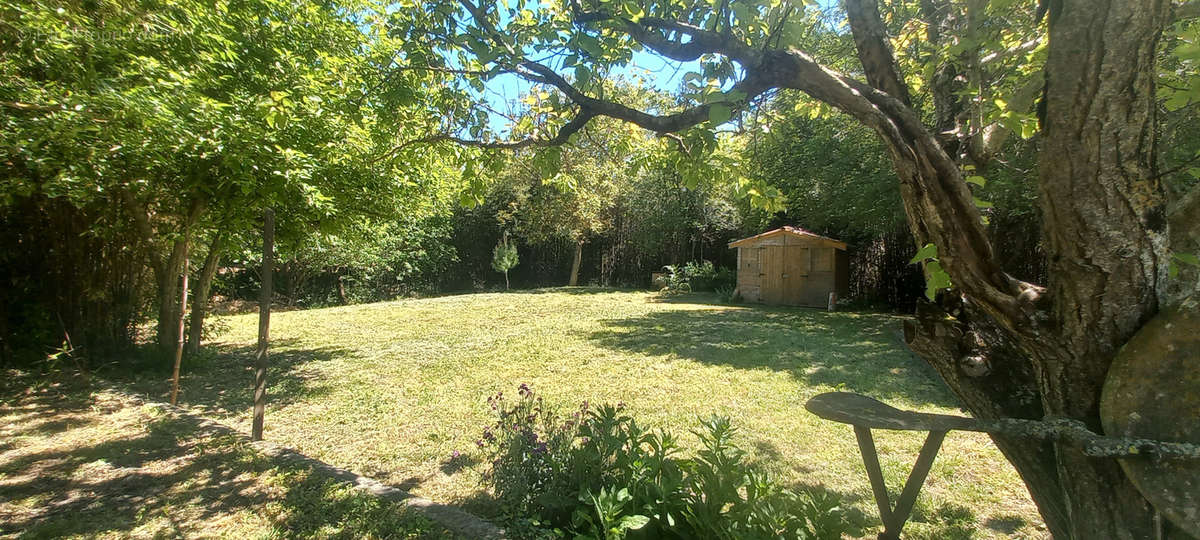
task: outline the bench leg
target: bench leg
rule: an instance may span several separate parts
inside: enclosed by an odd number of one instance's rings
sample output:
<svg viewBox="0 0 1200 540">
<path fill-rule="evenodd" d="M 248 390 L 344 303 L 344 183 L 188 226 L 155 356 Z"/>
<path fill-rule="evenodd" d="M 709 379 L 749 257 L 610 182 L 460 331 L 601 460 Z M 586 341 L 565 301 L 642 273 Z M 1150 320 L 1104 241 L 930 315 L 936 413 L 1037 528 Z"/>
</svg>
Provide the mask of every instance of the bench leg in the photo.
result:
<svg viewBox="0 0 1200 540">
<path fill-rule="evenodd" d="M 915 501 L 946 435 L 946 431 L 933 431 L 929 433 L 893 510 L 880 466 L 877 452 L 870 428 L 854 426 L 856 436 L 884 527 L 884 532 L 879 535 L 879 540 L 898 540 L 901 531 L 913 508 Z"/>
</svg>

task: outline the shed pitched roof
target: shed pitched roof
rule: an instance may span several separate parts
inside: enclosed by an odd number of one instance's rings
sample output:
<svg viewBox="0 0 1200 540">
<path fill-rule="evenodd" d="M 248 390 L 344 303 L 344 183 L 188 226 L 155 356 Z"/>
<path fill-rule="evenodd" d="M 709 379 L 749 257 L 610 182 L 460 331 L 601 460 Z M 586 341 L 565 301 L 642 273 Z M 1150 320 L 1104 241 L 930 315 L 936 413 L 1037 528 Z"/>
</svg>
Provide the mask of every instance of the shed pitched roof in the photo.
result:
<svg viewBox="0 0 1200 540">
<path fill-rule="evenodd" d="M 848 247 L 844 242 L 807 231 L 797 227 L 786 226 L 769 231 L 750 237 L 737 240 L 729 243 L 728 248 L 734 248 L 749 245 L 768 238 L 785 234 L 812 240 L 818 240 L 838 249 L 844 250 Z"/>
</svg>

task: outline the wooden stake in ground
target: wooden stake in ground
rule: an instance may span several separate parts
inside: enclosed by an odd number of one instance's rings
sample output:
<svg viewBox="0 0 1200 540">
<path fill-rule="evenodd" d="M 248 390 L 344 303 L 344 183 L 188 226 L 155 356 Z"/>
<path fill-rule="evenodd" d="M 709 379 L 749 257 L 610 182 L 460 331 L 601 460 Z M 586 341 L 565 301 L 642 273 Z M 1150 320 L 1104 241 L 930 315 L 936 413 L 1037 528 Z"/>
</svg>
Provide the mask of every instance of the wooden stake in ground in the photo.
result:
<svg viewBox="0 0 1200 540">
<path fill-rule="evenodd" d="M 272 279 L 274 258 L 273 249 L 274 223 L 274 214 L 272 208 L 264 211 L 262 286 L 260 296 L 258 342 L 255 361 L 255 376 L 252 433 L 252 440 L 257 441 L 262 440 L 266 395 L 266 385 L 271 301 L 273 293 L 273 284 Z"/>
<path fill-rule="evenodd" d="M 189 263 L 188 258 L 188 232 L 185 227 L 183 249 L 183 256 L 181 296 L 179 314 L 177 340 L 173 366 L 172 385 L 170 400 L 171 405 L 176 405 L 179 388 L 180 370 L 185 338 L 185 329 L 187 308 Z"/>
</svg>

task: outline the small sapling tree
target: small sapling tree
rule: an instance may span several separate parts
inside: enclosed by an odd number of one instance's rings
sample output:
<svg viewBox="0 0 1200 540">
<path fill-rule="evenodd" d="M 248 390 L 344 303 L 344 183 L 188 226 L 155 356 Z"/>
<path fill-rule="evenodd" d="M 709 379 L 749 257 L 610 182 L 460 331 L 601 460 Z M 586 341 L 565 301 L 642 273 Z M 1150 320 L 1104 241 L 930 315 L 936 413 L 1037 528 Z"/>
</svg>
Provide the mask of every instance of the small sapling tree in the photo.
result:
<svg viewBox="0 0 1200 540">
<path fill-rule="evenodd" d="M 508 272 L 519 263 L 519 257 L 516 248 L 509 243 L 506 232 L 495 248 L 493 253 L 492 266 L 494 270 L 503 274 L 505 278 L 506 291 L 509 289 L 509 285 Z"/>
</svg>

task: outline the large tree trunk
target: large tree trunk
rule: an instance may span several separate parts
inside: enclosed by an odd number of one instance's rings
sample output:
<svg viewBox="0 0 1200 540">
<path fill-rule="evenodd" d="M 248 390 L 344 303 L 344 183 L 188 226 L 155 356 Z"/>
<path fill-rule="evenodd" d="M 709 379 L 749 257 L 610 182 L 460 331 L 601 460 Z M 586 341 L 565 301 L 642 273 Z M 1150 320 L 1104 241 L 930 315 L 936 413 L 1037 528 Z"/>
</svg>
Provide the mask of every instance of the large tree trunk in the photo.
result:
<svg viewBox="0 0 1200 540">
<path fill-rule="evenodd" d="M 1030 333 L 1028 347 L 1039 360 L 1043 404 L 1048 414 L 1078 419 L 1100 431 L 1099 404 L 1102 386 L 1117 350 L 1158 311 L 1160 288 L 1165 285 L 1167 268 L 1167 224 L 1164 192 L 1155 172 L 1155 62 L 1159 32 L 1167 20 L 1169 4 L 1163 0 L 1065 0 L 1051 16 L 1050 53 L 1047 63 L 1046 122 L 1039 185 L 1039 201 L 1044 221 L 1043 229 L 1049 260 L 1050 332 Z M 1088 459 L 1075 449 L 1058 445 L 1059 469 L 1076 538 L 1149 538 L 1152 530 L 1151 509 L 1114 461 Z"/>
<path fill-rule="evenodd" d="M 204 323 L 207 313 L 211 288 L 220 261 L 220 257 L 223 247 L 224 233 L 218 232 L 211 243 L 199 276 L 196 282 L 192 302 L 192 309 L 187 344 L 187 354 L 194 354 L 198 351 L 201 344 Z"/>
<path fill-rule="evenodd" d="M 1077 419 L 1100 432 L 1099 399 L 1114 353 L 1158 310 L 1166 269 L 1166 213 L 1163 192 L 1154 172 L 1154 62 L 1158 33 L 1166 19 L 1168 4 L 1160 0 L 1068 0 L 1050 3 L 1050 55 L 1047 63 L 1046 118 L 1039 182 L 1044 237 L 1050 262 L 1048 290 L 1026 289 L 1016 311 L 967 293 L 967 302 L 956 310 L 931 309 L 906 331 L 911 346 L 937 369 L 959 397 L 975 415 L 1035 418 L 1045 415 Z M 1022 476 L 1053 534 L 1059 538 L 1152 538 L 1153 510 L 1113 460 L 1087 458 L 1077 449 L 1064 444 L 1045 445 L 993 438 Z M 925 185 L 945 182 L 919 159 L 893 151 L 903 181 L 908 170 L 918 178 L 906 182 L 906 204 L 916 231 L 944 227 L 927 207 Z M 970 272 L 950 272 L 962 289 L 981 289 Z M 929 239 L 918 232 L 918 244 Z"/>
</svg>

